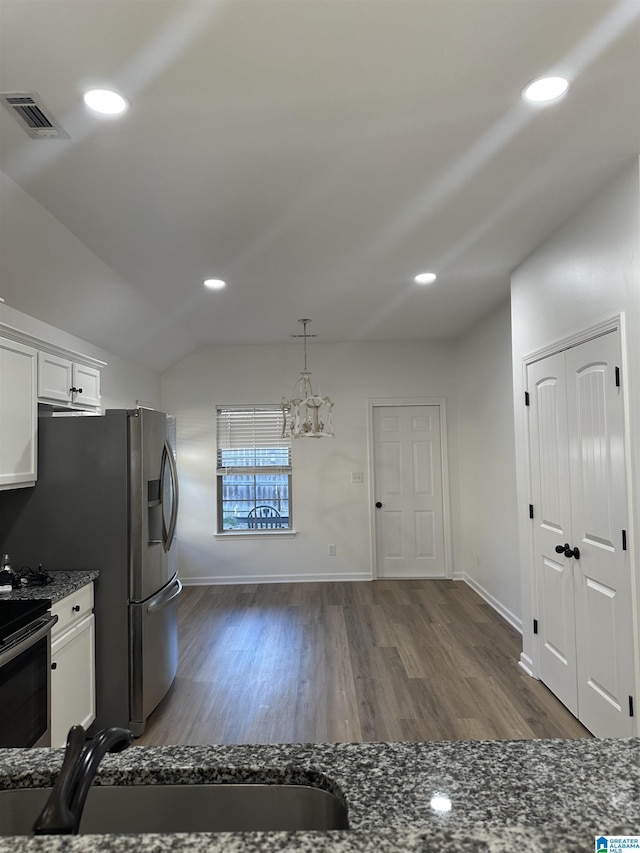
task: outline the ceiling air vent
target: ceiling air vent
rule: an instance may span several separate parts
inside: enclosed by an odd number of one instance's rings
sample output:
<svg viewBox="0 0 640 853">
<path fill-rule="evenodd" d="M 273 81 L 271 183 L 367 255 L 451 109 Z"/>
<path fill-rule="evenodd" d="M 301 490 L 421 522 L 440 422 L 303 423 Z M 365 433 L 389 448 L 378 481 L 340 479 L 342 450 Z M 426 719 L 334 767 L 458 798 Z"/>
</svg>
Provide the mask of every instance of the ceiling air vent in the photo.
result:
<svg viewBox="0 0 640 853">
<path fill-rule="evenodd" d="M 45 108 L 40 97 L 37 92 L 21 93 L 0 93 L 0 101 L 15 117 L 31 137 L 36 139 L 49 138 L 69 138 L 69 136 Z"/>
</svg>

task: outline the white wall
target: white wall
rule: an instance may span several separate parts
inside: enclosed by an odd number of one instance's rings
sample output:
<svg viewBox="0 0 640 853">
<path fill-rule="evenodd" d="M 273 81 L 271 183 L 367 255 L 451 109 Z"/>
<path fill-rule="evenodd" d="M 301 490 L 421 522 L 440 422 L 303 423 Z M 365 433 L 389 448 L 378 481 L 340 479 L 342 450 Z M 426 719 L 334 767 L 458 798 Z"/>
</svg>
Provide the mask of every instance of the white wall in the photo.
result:
<svg viewBox="0 0 640 853">
<path fill-rule="evenodd" d="M 509 299 L 458 343 L 458 456 L 460 475 L 460 515 L 458 572 L 515 627 L 521 629 L 521 596 L 516 487 L 515 451 L 511 355 L 511 329 L 510 304 Z"/>
<path fill-rule="evenodd" d="M 158 333 L 166 334 L 170 319 L 161 314 L 160 308 L 148 302 L 109 267 L 47 210 L 0 170 L 0 294 L 9 306 L 15 307 L 31 317 L 47 317 L 53 328 L 63 329 L 108 351 L 117 351 L 132 361 L 138 352 L 142 357 L 137 359 L 155 373 L 155 365 L 148 362 L 148 351 Z"/>
<path fill-rule="evenodd" d="M 639 162 L 635 159 L 624 171 L 516 270 L 512 277 L 511 298 L 512 302 L 513 380 L 515 407 L 516 460 L 518 475 L 518 515 L 520 527 L 520 552 L 522 564 L 523 664 L 530 667 L 532 656 L 532 592 L 529 568 L 530 552 L 527 507 L 529 503 L 523 398 L 523 358 L 530 353 L 620 312 L 625 312 L 627 325 L 626 358 L 631 421 L 632 451 L 632 493 L 638 495 L 640 454 L 637 445 L 640 423 L 640 215 Z M 631 548 L 637 548 L 631 536 Z"/>
<path fill-rule="evenodd" d="M 52 215 L 0 170 L 0 232 L 2 243 L 0 254 L 0 294 L 6 301 L 0 304 L 0 322 L 48 342 L 108 362 L 101 374 L 103 408 L 130 408 L 139 399 L 158 407 L 160 395 L 160 372 L 132 363 L 84 339 L 65 332 L 62 328 L 106 328 L 115 306 L 114 300 L 127 305 L 131 328 L 120 330 L 120 336 L 135 334 L 135 321 L 141 316 L 140 302 L 122 280 Z M 44 306 L 49 317 L 59 317 L 60 327 L 41 322 L 35 318 Z M 32 306 L 30 315 L 12 307 L 13 300 Z"/>
<path fill-rule="evenodd" d="M 181 481 L 181 508 L 178 524 L 180 575 L 187 582 L 237 582 L 241 580 L 368 579 L 372 574 L 367 432 L 368 398 L 446 396 L 454 526 L 457 515 L 457 461 L 455 344 L 418 342 L 329 344 L 315 342 L 309 345 L 309 363 L 315 383 L 334 400 L 334 439 L 293 441 L 293 493 L 295 538 L 216 539 L 215 436 L 215 404 L 280 402 L 283 396 L 289 396 L 302 367 L 303 351 L 300 344 L 207 347 L 199 350 L 162 375 L 162 406 L 178 417 L 178 459 Z M 351 484 L 352 471 L 364 472 L 364 484 Z M 327 545 L 336 544 L 336 557 L 328 557 Z"/>
<path fill-rule="evenodd" d="M 5 304 L 0 303 L 0 321 L 21 331 L 34 336 L 43 341 L 107 362 L 106 366 L 101 369 L 102 408 L 134 408 L 138 399 L 144 401 L 153 407 L 160 407 L 160 379 L 159 374 L 144 367 L 132 363 L 48 324 L 44 323 Z"/>
<path fill-rule="evenodd" d="M 106 329 L 116 306 L 127 305 L 130 328 L 118 330 L 121 338 L 136 333 L 136 324 L 143 316 L 140 301 L 126 284 L 73 234 L 4 173 L 0 171 L 0 296 L 6 300 L 0 307 L 0 321 L 51 343 L 108 362 L 101 374 L 103 408 L 133 407 L 139 398 L 154 406 L 159 406 L 159 372 L 133 363 L 115 355 L 107 349 L 61 329 Z M 45 309 L 48 317 L 59 317 L 59 326 L 45 323 L 35 318 Z M 28 313 L 13 308 L 19 302 Z M 100 341 L 109 340 L 105 330 Z M 99 340 L 95 335 L 89 335 L 94 343 Z"/>
</svg>

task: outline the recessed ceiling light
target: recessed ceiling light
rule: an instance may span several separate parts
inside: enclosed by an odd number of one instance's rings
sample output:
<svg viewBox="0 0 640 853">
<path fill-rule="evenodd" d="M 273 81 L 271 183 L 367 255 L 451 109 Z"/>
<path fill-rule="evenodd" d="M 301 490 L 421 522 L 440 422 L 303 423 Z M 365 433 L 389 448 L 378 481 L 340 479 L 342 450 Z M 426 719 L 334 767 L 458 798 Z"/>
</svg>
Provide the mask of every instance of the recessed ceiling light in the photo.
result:
<svg viewBox="0 0 640 853">
<path fill-rule="evenodd" d="M 555 100 L 565 94 L 569 86 L 568 80 L 562 77 L 556 76 L 549 76 L 540 78 L 532 82 L 524 89 L 522 94 L 523 98 L 531 102 L 538 103 L 544 103 L 550 101 Z"/>
<path fill-rule="evenodd" d="M 210 289 L 223 289 L 226 285 L 226 281 L 219 279 L 207 279 L 203 281 L 204 286 Z"/>
<path fill-rule="evenodd" d="M 419 284 L 429 284 L 435 281 L 437 277 L 435 273 L 430 272 L 426 272 L 417 275 L 414 277 L 414 281 Z"/>
<path fill-rule="evenodd" d="M 114 91 L 103 89 L 94 89 L 86 92 L 83 97 L 85 104 L 91 109 L 102 114 L 111 115 L 117 115 L 127 111 L 130 107 L 129 102 L 122 96 Z"/>
</svg>

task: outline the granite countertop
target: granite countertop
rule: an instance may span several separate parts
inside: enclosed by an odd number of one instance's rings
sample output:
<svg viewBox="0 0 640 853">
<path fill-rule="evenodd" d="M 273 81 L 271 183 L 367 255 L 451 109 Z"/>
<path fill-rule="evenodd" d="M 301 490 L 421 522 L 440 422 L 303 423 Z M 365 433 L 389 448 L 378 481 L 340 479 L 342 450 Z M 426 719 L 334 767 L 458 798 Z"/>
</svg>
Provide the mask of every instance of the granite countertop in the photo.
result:
<svg viewBox="0 0 640 853">
<path fill-rule="evenodd" d="M 41 586 L 27 586 L 13 591 L 7 595 L 1 597 L 5 600 L 31 600 L 48 599 L 53 604 L 98 578 L 99 570 L 73 571 L 63 571 L 58 570 L 47 573 L 53 578 L 52 582 Z"/>
<path fill-rule="evenodd" d="M 555 851 L 593 851 L 596 835 L 636 835 L 640 830 L 640 738 L 626 739 L 593 739 L 301 745 L 132 747 L 121 754 L 106 756 L 99 770 L 98 784 L 230 782 L 295 782 L 323 787 L 342 796 L 348 805 L 350 830 L 329 832 L 184 834 L 164 835 L 0 838 L 0 853 L 17 850 L 73 853 L 77 851 L 191 851 L 195 853 L 233 853 L 260 851 L 336 851 L 340 853 L 409 853 L 416 851 L 487 851 L 491 853 Z M 61 763 L 63 750 L 32 749 L 28 750 L 0 750 L 0 788 L 50 785 Z M 430 803 L 435 794 L 450 799 L 451 810 L 437 812 Z"/>
</svg>

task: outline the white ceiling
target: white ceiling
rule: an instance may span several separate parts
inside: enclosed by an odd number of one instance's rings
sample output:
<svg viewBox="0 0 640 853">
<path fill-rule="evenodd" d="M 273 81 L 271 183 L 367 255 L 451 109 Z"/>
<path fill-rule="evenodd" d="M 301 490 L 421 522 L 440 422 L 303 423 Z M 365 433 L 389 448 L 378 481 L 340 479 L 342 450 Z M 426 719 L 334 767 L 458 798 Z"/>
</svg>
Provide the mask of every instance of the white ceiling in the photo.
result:
<svg viewBox="0 0 640 853">
<path fill-rule="evenodd" d="M 101 260 L 85 267 L 32 241 L 28 254 L 46 256 L 51 275 L 21 275 L 15 215 L 2 251 L 0 293 L 10 305 L 126 357 L 162 369 L 204 344 L 286 342 L 301 317 L 310 317 L 321 341 L 456 338 L 507 296 L 510 271 L 640 150 L 640 2 L 571 0 L 59 0 L 0 0 L 0 88 L 4 91 L 35 91 L 71 137 L 67 140 L 32 140 L 7 111 L 0 109 L 0 167 Z M 80 100 L 89 85 L 113 86 L 132 100 L 132 110 L 118 121 L 88 115 Z M 535 108 L 520 101 L 520 90 L 531 78 L 561 72 L 573 80 L 569 94 L 553 105 Z M 437 284 L 418 288 L 411 278 L 424 269 L 438 272 Z M 204 277 L 226 278 L 225 291 L 204 291 Z"/>
</svg>

